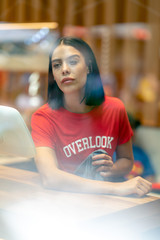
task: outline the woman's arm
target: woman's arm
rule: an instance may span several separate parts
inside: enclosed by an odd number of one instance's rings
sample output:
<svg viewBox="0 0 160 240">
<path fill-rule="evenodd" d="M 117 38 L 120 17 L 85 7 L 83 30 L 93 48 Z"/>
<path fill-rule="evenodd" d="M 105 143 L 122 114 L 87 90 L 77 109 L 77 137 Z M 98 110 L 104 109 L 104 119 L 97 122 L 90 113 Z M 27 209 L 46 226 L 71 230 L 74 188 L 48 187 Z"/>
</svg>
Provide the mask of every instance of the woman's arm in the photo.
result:
<svg viewBox="0 0 160 240">
<path fill-rule="evenodd" d="M 47 147 L 37 147 L 36 163 L 41 176 L 44 187 L 57 190 L 65 191 L 78 192 L 89 193 L 108 194 L 121 195 L 136 194 L 142 196 L 147 193 L 151 190 L 151 183 L 143 179 L 138 177 L 134 179 L 127 181 L 123 183 L 116 183 L 86 179 L 66 172 L 59 169 L 55 152 L 51 148 Z"/>
<path fill-rule="evenodd" d="M 112 183 L 110 183 L 106 188 L 106 184 L 102 182 L 83 178 L 73 174 L 63 171 L 58 168 L 58 164 L 55 152 L 54 150 L 48 147 L 37 147 L 36 149 L 37 155 L 35 161 L 36 159 L 36 164 L 42 178 L 42 180 L 44 187 L 57 190 L 76 192 L 95 193 L 103 193 L 114 194 L 113 189 Z"/>
</svg>

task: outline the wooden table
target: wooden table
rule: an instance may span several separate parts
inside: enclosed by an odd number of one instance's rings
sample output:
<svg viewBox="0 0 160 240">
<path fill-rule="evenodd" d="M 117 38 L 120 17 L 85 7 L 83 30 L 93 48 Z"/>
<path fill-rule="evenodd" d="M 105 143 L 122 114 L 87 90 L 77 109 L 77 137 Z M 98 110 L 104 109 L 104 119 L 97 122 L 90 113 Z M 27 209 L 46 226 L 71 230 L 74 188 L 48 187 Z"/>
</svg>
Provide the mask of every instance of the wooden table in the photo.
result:
<svg viewBox="0 0 160 240">
<path fill-rule="evenodd" d="M 27 171 L 4 166 L 0 166 L 0 239 L 11 240 L 23 240 L 60 239 L 90 239 L 92 240 L 97 238 L 110 240 L 115 239 L 145 239 L 149 239 L 148 236 L 152 235 L 152 240 L 157 239 L 160 227 L 160 198 L 157 197 L 150 194 L 142 198 L 126 197 L 122 197 L 106 195 L 84 194 L 63 192 L 51 190 L 46 190 L 42 187 L 39 174 L 34 172 Z"/>
</svg>

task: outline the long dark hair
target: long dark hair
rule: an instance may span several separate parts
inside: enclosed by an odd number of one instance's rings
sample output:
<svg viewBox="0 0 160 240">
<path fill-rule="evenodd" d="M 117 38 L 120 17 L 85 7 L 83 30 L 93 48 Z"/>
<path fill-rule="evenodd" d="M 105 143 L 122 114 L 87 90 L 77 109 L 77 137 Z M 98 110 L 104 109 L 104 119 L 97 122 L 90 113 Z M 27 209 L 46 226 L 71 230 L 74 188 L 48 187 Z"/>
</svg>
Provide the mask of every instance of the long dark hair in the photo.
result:
<svg viewBox="0 0 160 240">
<path fill-rule="evenodd" d="M 59 88 L 54 78 L 52 70 L 52 61 L 51 63 L 53 51 L 62 43 L 65 45 L 74 47 L 76 49 L 84 56 L 85 62 L 88 67 L 89 71 L 85 87 L 85 92 L 84 96 L 83 101 L 85 101 L 85 104 L 91 106 L 96 106 L 101 104 L 104 100 L 104 92 L 102 83 L 99 71 L 95 57 L 93 52 L 89 45 L 86 42 L 79 38 L 71 37 L 62 37 L 57 40 L 50 54 L 49 59 L 48 81 L 48 102 L 49 104 L 52 109 L 59 109 L 57 108 L 63 107 L 63 93 Z"/>
</svg>

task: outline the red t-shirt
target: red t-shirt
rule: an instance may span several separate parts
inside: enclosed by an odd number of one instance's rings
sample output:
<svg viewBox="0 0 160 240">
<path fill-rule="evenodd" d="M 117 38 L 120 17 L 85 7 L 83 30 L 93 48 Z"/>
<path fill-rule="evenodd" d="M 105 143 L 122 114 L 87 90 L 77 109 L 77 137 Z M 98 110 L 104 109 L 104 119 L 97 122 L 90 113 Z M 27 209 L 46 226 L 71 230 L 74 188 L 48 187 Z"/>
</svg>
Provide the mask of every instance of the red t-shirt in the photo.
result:
<svg viewBox="0 0 160 240">
<path fill-rule="evenodd" d="M 111 157 L 115 150 L 117 145 L 124 144 L 130 139 L 133 134 L 132 130 L 130 126 L 125 108 L 123 103 L 117 98 L 110 97 L 106 97 L 105 102 L 91 111 L 87 113 L 79 114 L 70 112 L 63 108 L 56 110 L 52 110 L 47 103 L 41 107 L 33 114 L 31 123 L 32 129 L 32 136 L 36 147 L 43 146 L 49 147 L 55 150 L 60 170 L 61 169 L 69 172 L 73 172 L 82 161 L 86 159 L 89 154 L 98 149 L 104 149 Z"/>
</svg>

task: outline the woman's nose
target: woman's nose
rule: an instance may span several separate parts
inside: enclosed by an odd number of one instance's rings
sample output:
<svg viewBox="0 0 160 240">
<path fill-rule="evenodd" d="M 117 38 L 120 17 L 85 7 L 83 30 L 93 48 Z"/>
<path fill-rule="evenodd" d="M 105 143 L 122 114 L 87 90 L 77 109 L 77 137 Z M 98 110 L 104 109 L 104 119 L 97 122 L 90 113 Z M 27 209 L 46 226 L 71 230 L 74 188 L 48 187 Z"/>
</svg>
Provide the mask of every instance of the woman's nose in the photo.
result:
<svg viewBox="0 0 160 240">
<path fill-rule="evenodd" d="M 63 63 L 62 68 L 62 74 L 64 74 L 64 75 L 69 73 L 70 72 L 69 67 L 67 63 Z"/>
</svg>

